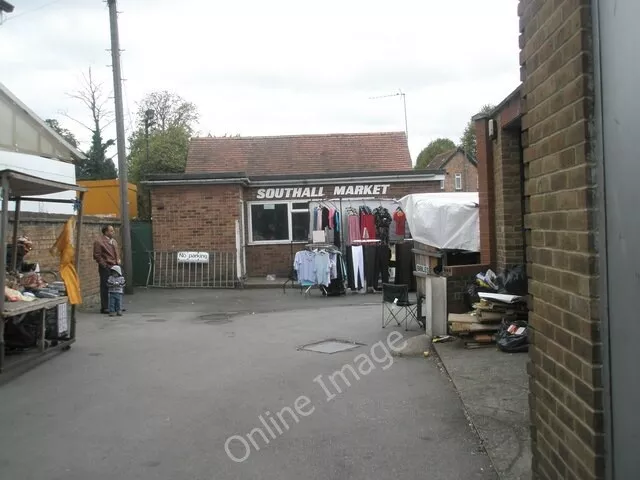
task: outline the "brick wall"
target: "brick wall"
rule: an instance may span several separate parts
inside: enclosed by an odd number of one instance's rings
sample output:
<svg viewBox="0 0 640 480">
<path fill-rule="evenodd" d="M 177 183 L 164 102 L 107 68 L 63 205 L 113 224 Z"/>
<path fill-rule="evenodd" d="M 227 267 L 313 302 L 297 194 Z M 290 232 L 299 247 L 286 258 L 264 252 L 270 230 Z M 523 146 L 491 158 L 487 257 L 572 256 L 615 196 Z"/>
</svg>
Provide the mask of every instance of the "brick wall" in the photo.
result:
<svg viewBox="0 0 640 480">
<path fill-rule="evenodd" d="M 235 251 L 236 241 L 235 220 L 240 219 L 240 204 L 242 197 L 242 188 L 236 185 L 196 185 L 192 186 L 171 186 L 153 187 L 151 195 L 154 251 Z"/>
<path fill-rule="evenodd" d="M 68 215 L 46 214 L 23 212 L 20 219 L 19 234 L 28 236 L 34 243 L 34 248 L 25 259 L 25 261 L 40 263 L 41 269 L 58 271 L 59 267 L 59 259 L 50 255 L 49 250 L 57 239 L 69 217 Z M 101 227 L 105 224 L 112 224 L 116 229 L 116 239 L 120 240 L 119 221 L 109 217 L 85 216 L 83 222 L 83 229 L 80 247 L 80 261 L 79 274 L 83 298 L 83 307 L 91 307 L 99 301 L 99 280 L 96 263 L 93 259 L 93 243 L 97 237 L 101 235 Z M 9 223 L 9 230 L 6 240 L 11 243 L 13 232 L 13 215 L 11 215 Z"/>
<path fill-rule="evenodd" d="M 593 106 L 590 2 L 583 0 L 548 1 L 520 0 L 521 54 L 524 106 L 523 130 L 524 159 L 526 166 L 526 226 L 532 230 L 527 249 L 530 292 L 533 298 L 530 322 L 533 332 L 529 367 L 533 462 L 534 477 L 542 479 L 599 479 L 604 477 L 603 444 L 603 402 L 601 372 L 601 351 L 598 315 L 598 273 L 597 269 L 594 166 L 590 145 L 590 125 Z"/>
<path fill-rule="evenodd" d="M 449 192 L 455 192 L 455 174 L 461 174 L 462 186 L 462 191 L 470 192 L 474 192 L 478 191 L 478 168 L 470 162 L 462 152 L 458 152 L 447 163 L 445 167 L 446 174 L 445 179 L 445 186 L 444 191 Z"/>
<path fill-rule="evenodd" d="M 521 173 L 523 166 L 520 139 L 520 128 L 516 129 L 499 129 L 497 139 L 494 143 L 493 166 L 494 170 L 495 206 L 494 210 L 495 220 L 495 266 L 500 271 L 504 269 L 524 262 L 523 210 L 522 205 L 523 187 Z M 498 115 L 498 126 L 502 123 Z"/>
<path fill-rule="evenodd" d="M 291 244 L 281 245 L 274 245 L 246 246 L 247 267 L 248 265 L 247 277 L 262 277 L 270 274 L 274 274 L 279 278 L 286 279 L 293 265 L 292 248 Z M 304 244 L 293 244 L 293 255 L 304 248 Z"/>
</svg>

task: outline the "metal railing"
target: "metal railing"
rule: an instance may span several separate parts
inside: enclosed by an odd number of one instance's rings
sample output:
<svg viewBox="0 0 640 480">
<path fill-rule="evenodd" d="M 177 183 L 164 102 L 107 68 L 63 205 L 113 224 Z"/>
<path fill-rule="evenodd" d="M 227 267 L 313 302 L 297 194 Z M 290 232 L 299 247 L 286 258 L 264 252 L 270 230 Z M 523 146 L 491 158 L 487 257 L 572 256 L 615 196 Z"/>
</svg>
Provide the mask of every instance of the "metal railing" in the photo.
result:
<svg viewBox="0 0 640 480">
<path fill-rule="evenodd" d="M 235 288 L 243 286 L 243 281 L 238 277 L 236 252 L 202 252 L 209 258 L 200 258 L 195 261 L 189 261 L 182 257 L 184 252 L 153 251 L 149 253 L 150 257 L 147 287 L 172 288 Z"/>
</svg>

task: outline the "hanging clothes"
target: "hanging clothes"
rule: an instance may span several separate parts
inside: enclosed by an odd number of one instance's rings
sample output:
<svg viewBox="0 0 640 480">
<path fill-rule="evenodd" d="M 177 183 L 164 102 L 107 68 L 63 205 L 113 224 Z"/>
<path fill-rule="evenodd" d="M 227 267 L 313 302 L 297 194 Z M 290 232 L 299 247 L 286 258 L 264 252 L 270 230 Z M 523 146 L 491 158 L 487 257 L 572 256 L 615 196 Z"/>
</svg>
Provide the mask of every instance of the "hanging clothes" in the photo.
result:
<svg viewBox="0 0 640 480">
<path fill-rule="evenodd" d="M 364 265 L 364 261 L 363 246 L 351 246 L 347 251 L 347 273 L 348 285 L 351 290 L 361 290 L 365 286 Z"/>
<path fill-rule="evenodd" d="M 409 291 L 415 291 L 417 285 L 416 278 L 413 274 L 415 267 L 415 259 L 412 251 L 413 247 L 413 242 L 404 242 L 395 245 L 396 252 L 395 259 L 396 266 L 395 279 L 395 284 L 404 284 L 409 286 Z"/>
<path fill-rule="evenodd" d="M 388 245 L 390 241 L 389 234 L 389 229 L 393 219 L 391 215 L 387 209 L 381 206 L 373 210 L 373 214 L 375 221 L 375 223 L 377 238 L 381 240 L 382 244 Z"/>
<path fill-rule="evenodd" d="M 355 241 L 361 240 L 362 238 L 360 227 L 360 219 L 358 215 L 350 214 L 348 217 L 348 245 L 353 245 Z"/>
<path fill-rule="evenodd" d="M 360 221 L 361 239 L 377 239 L 376 235 L 375 218 L 373 214 L 367 213 L 361 213 L 360 217 Z"/>
<path fill-rule="evenodd" d="M 341 234 L 342 236 L 341 219 L 340 212 L 336 210 L 334 213 L 334 245 L 338 248 L 342 247 L 341 246 Z"/>
<path fill-rule="evenodd" d="M 395 223 L 395 234 L 403 237 L 405 236 L 406 216 L 402 210 L 399 206 L 393 214 L 393 220 Z"/>
<path fill-rule="evenodd" d="M 76 221 L 76 217 L 71 217 L 65 224 L 62 231 L 56 241 L 50 250 L 51 255 L 60 257 L 60 275 L 64 282 L 70 305 L 78 305 L 82 303 L 82 299 L 80 283 L 78 273 L 74 265 L 75 255 L 75 249 L 73 243 L 73 233 L 75 229 Z"/>
<path fill-rule="evenodd" d="M 323 207 L 321 211 L 321 225 L 320 229 L 330 228 L 329 227 L 329 208 L 325 207 Z"/>
</svg>

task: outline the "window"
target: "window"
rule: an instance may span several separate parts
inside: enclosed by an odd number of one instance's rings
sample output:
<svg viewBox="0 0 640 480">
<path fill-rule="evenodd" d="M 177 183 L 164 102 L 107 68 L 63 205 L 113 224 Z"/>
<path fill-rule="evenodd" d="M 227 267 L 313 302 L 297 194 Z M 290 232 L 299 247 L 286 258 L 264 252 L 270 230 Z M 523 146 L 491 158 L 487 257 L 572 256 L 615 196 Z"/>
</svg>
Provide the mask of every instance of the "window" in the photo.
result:
<svg viewBox="0 0 640 480">
<path fill-rule="evenodd" d="M 462 174 L 458 173 L 456 174 L 455 175 L 455 190 L 462 190 Z"/>
<path fill-rule="evenodd" d="M 277 203 L 258 202 L 249 204 L 249 243 L 287 243 L 292 241 L 297 242 L 307 242 L 309 236 L 310 216 L 307 203 L 299 202 L 281 202 Z"/>
</svg>

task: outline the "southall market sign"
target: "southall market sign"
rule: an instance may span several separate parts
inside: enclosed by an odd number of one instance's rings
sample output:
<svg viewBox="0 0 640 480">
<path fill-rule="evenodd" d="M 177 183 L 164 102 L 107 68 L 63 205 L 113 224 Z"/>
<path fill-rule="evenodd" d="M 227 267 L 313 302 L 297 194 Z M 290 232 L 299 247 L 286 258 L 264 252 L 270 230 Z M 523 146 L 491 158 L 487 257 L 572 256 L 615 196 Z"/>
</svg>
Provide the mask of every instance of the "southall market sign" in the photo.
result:
<svg viewBox="0 0 640 480">
<path fill-rule="evenodd" d="M 257 191 L 256 200 L 266 199 L 286 199 L 309 198 L 322 198 L 328 195 L 330 191 L 325 192 L 324 186 L 318 187 L 277 188 L 264 188 Z M 331 195 L 335 197 L 354 196 L 374 196 L 387 194 L 390 184 L 370 184 L 368 185 L 343 185 L 334 187 Z"/>
</svg>

